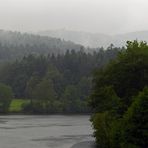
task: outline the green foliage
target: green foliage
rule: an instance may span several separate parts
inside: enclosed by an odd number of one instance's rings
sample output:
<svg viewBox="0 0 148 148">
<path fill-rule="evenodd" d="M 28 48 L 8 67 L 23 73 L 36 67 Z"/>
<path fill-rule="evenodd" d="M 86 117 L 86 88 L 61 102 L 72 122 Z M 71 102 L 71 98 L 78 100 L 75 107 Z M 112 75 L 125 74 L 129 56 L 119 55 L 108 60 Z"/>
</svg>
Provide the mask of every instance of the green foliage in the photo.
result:
<svg viewBox="0 0 148 148">
<path fill-rule="evenodd" d="M 92 117 L 93 126 L 95 131 L 94 134 L 94 135 L 96 138 L 97 143 L 99 148 L 110 148 L 112 144 L 111 145 L 112 139 L 111 140 L 112 133 L 112 129 L 114 125 L 115 125 L 117 120 L 118 120 L 120 111 L 119 112 L 120 106 L 120 98 L 118 97 L 113 89 L 113 87 L 110 86 L 102 88 L 99 89 L 97 94 L 93 94 L 91 97 L 98 98 L 98 100 L 91 99 L 90 105 L 92 105 L 94 109 L 94 112 L 96 112 Z"/>
<path fill-rule="evenodd" d="M 85 112 L 85 108 L 86 108 L 88 109 L 86 104 L 83 102 L 87 102 L 84 100 L 80 100 L 80 95 L 76 86 L 72 85 L 68 85 L 70 86 L 67 86 L 62 97 L 64 101 L 64 111 L 67 112 L 73 112 L 71 113 L 76 112 Z"/>
<path fill-rule="evenodd" d="M 100 112 L 111 111 L 115 112 L 114 111 L 118 112 L 119 105 L 120 103 L 120 99 L 116 94 L 116 93 L 113 88 L 112 86 L 104 86 L 106 87 L 101 87 L 97 89 L 98 90 L 94 92 L 91 97 L 92 98 L 90 102 L 90 104 L 93 108 L 95 112 Z"/>
<path fill-rule="evenodd" d="M 137 41 L 132 42 L 134 43 L 128 42 L 126 50 L 121 52 L 117 58 L 113 61 L 111 62 L 105 67 L 101 70 L 97 71 L 94 78 L 95 85 L 93 90 L 97 90 L 101 88 L 100 87 L 108 86 L 112 86 L 116 93 L 121 99 L 123 102 L 123 111 L 125 111 L 132 101 L 132 96 L 137 95 L 139 91 L 143 89 L 148 83 L 148 47 L 146 43 L 145 45 L 145 42 L 138 43 Z"/>
<path fill-rule="evenodd" d="M 148 88 L 146 88 L 141 92 L 140 92 L 138 96 L 134 97 L 134 100 L 130 107 L 129 107 L 127 112 L 125 114 L 123 118 L 123 129 L 122 127 L 124 145 L 131 145 L 136 146 L 140 148 L 144 148 L 148 146 L 148 140 L 147 142 L 148 136 Z"/>
<path fill-rule="evenodd" d="M 110 146 L 110 135 L 111 123 L 113 120 L 113 116 L 112 118 L 108 112 L 104 112 L 102 113 L 98 113 L 94 114 L 92 118 L 93 126 L 95 130 L 94 135 L 96 139 L 97 143 L 97 146 L 100 148 L 109 148 Z"/>
<path fill-rule="evenodd" d="M 47 79 L 43 79 L 40 83 L 36 85 L 36 86 L 33 90 L 33 95 L 32 97 L 34 101 L 33 102 L 33 109 L 35 108 L 39 109 L 41 106 L 42 113 L 43 112 L 50 112 L 48 111 L 52 112 L 54 111 L 54 107 L 53 103 L 55 99 L 56 101 L 56 94 L 54 90 L 52 81 Z M 39 105 L 40 107 L 38 107 Z"/>
<path fill-rule="evenodd" d="M 12 98 L 13 100 L 13 93 L 11 87 L 8 86 L 4 84 L 0 83 L 0 113 L 7 113 L 9 108 L 9 103 L 10 105 Z"/>
<path fill-rule="evenodd" d="M 147 101 L 148 95 L 148 89 L 143 87 L 148 86 L 148 47 L 147 43 L 143 42 L 133 41 L 135 42 L 127 42 L 127 49 L 120 52 L 116 59 L 111 62 L 106 66 L 100 70 L 96 71 L 94 75 L 93 82 L 93 90 L 92 94 L 90 98 L 90 105 L 93 109 L 95 114 L 92 118 L 93 126 L 95 130 L 95 136 L 99 146 L 103 147 L 114 148 L 126 148 L 124 147 L 131 148 L 146 148 L 148 145 L 147 141 L 148 137 L 148 99 Z M 138 93 L 143 90 L 144 92 Z"/>
</svg>

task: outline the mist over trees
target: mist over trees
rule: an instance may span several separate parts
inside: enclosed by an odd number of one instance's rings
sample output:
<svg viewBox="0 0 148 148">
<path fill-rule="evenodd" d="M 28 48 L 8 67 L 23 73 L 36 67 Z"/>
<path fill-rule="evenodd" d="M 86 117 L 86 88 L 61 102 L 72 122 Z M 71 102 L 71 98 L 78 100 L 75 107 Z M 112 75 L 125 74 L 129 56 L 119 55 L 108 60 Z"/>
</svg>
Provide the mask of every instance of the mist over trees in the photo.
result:
<svg viewBox="0 0 148 148">
<path fill-rule="evenodd" d="M 76 51 L 78 51 L 83 48 L 83 46 L 78 44 L 76 44 L 70 41 L 65 41 L 60 39 L 49 37 L 44 37 L 37 35 L 30 34 L 17 32 L 7 31 L 0 30 L 0 62 L 8 61 L 18 59 L 20 59 L 30 54 L 38 55 L 42 54 L 43 55 L 52 54 L 56 55 L 65 53 L 67 50 L 71 50 L 73 49 Z"/>
<path fill-rule="evenodd" d="M 72 42 L 80 44 L 86 47 L 88 47 L 88 46 L 92 48 L 102 47 L 107 48 L 110 44 L 114 44 L 116 47 L 120 47 L 125 46 L 127 40 L 132 40 L 130 41 L 138 39 L 140 42 L 140 40 L 148 42 L 148 31 L 140 31 L 125 33 L 123 34 L 111 35 L 99 33 L 92 33 L 80 31 L 73 31 L 64 29 L 60 29 L 58 30 L 47 30 L 38 32 L 37 34 L 44 36 L 54 37 L 63 39 L 67 41 L 72 41 Z"/>
</svg>

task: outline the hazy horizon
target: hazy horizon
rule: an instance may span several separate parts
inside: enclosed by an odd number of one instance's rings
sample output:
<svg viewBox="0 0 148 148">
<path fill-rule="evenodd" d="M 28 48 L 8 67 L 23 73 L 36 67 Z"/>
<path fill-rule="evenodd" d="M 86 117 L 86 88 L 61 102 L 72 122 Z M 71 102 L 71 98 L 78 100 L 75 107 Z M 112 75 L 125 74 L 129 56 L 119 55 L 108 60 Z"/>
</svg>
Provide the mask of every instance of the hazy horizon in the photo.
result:
<svg viewBox="0 0 148 148">
<path fill-rule="evenodd" d="M 94 35 L 92 34 L 97 34 L 109 36 L 115 36 L 128 34 L 135 33 L 148 32 L 148 28 L 147 30 L 138 30 L 126 32 L 121 32 L 113 34 L 100 32 L 93 32 L 85 30 L 75 30 L 64 28 L 50 28 L 46 29 L 34 30 L 23 30 L 15 29 L 11 29 L 7 28 L 9 29 L 0 28 L 0 30 L 5 31 L 19 32 L 23 34 L 27 33 L 29 34 L 40 35 L 40 33 L 45 32 L 56 31 L 54 32 L 59 31 L 65 31 L 72 32 L 76 32 L 80 33 L 79 32 L 91 34 Z"/>
<path fill-rule="evenodd" d="M 67 30 L 82 31 L 94 33 L 113 34 L 121 34 L 131 32 L 148 30 L 148 20 L 146 15 L 148 12 L 148 1 L 142 0 L 109 0 L 111 1 L 105 0 L 47 0 L 0 0 L 0 19 L 1 17 L 0 29 L 27 32 L 33 32 L 45 30 L 54 30 L 64 28 Z"/>
</svg>

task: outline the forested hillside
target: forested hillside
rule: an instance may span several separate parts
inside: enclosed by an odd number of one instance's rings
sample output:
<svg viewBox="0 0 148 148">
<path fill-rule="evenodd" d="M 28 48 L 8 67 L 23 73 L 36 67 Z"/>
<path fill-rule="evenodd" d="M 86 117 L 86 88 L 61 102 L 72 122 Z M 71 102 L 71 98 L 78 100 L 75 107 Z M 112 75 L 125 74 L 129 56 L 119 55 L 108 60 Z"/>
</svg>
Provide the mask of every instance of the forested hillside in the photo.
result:
<svg viewBox="0 0 148 148">
<path fill-rule="evenodd" d="M 0 30 L 0 61 L 8 61 L 22 58 L 22 57 L 27 55 L 32 54 L 38 55 L 43 54 L 43 55 L 52 54 L 52 53 L 56 55 L 58 54 L 62 54 L 66 52 L 66 50 L 70 50 L 75 49 L 73 50 L 79 51 L 79 50 L 84 47 L 82 46 L 69 41 L 65 41 L 60 39 L 49 37 L 42 37 L 38 35 L 34 35 L 30 34 L 17 32 L 7 31 Z"/>
<path fill-rule="evenodd" d="M 22 100 L 27 100 L 25 104 L 23 104 L 22 108 L 24 112 L 31 113 L 44 113 L 42 114 L 51 113 L 86 113 L 91 112 L 87 104 L 88 100 L 87 100 L 90 93 L 91 88 L 92 72 L 96 67 L 101 67 L 110 61 L 110 60 L 115 58 L 120 49 L 116 48 L 111 48 L 107 50 L 101 50 L 98 52 L 91 53 L 87 53 L 83 50 L 76 51 L 71 49 L 71 51 L 67 50 L 65 54 L 55 56 L 54 54 L 46 56 L 42 55 L 35 55 L 29 54 L 31 55 L 26 56 L 21 60 L 17 60 L 11 63 L 3 65 L 0 70 L 0 82 L 8 86 L 12 89 L 15 98 Z M 0 101 L 3 102 L 3 100 Z"/>
</svg>

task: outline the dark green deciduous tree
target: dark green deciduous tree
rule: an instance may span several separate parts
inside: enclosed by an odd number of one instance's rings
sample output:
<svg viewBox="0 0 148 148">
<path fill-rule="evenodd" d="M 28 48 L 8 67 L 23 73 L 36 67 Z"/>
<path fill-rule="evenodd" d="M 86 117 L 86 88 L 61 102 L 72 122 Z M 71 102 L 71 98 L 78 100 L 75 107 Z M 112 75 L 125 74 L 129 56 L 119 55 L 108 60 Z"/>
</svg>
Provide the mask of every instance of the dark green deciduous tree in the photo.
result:
<svg viewBox="0 0 148 148">
<path fill-rule="evenodd" d="M 143 148 L 147 147 L 147 140 L 148 131 L 147 127 L 148 123 L 147 118 L 147 104 L 148 106 L 147 97 L 147 89 L 144 89 L 144 87 L 148 86 L 148 47 L 147 43 L 143 42 L 134 41 L 132 42 L 127 42 L 127 46 L 126 50 L 121 51 L 115 60 L 114 60 L 102 69 L 95 72 L 93 80 L 93 90 L 92 94 L 90 98 L 90 105 L 94 111 L 94 116 L 92 116 L 92 120 L 95 131 L 95 135 L 98 145 L 98 147 L 117 148 L 117 147 L 122 148 L 126 147 L 131 148 Z M 138 93 L 143 90 L 141 94 Z"/>
<path fill-rule="evenodd" d="M 4 84 L 0 83 L 0 113 L 7 113 L 9 108 L 10 103 L 13 98 L 13 93 L 11 87 L 8 86 Z"/>
</svg>

